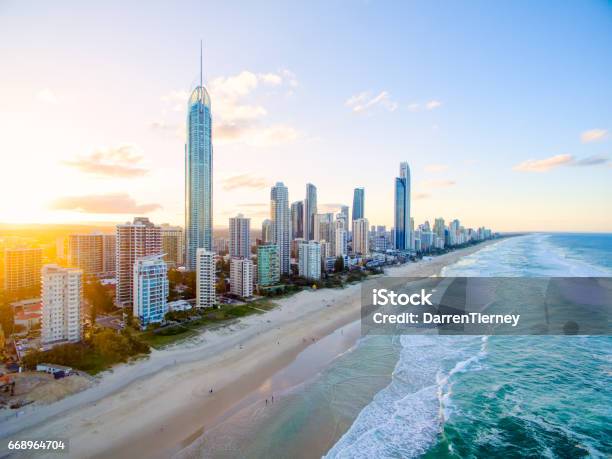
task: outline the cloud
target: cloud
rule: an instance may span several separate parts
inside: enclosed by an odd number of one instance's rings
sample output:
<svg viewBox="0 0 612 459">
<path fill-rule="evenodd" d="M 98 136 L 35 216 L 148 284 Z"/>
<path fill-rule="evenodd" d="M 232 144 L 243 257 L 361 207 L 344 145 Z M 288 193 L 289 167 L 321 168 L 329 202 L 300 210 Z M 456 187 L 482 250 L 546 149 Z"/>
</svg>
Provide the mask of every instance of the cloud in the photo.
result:
<svg viewBox="0 0 612 459">
<path fill-rule="evenodd" d="M 59 100 L 55 93 L 51 90 L 47 88 L 43 88 L 38 94 L 38 99 L 44 102 L 51 104 L 56 104 L 60 101 Z"/>
<path fill-rule="evenodd" d="M 431 100 L 425 104 L 425 108 L 428 110 L 433 110 L 442 106 L 442 102 L 441 102 L 437 100 Z"/>
<path fill-rule="evenodd" d="M 264 87 L 274 91 L 285 88 L 291 91 L 299 85 L 294 73 L 287 69 L 283 69 L 277 72 L 257 73 L 245 70 L 237 74 L 213 79 L 208 86 L 211 97 L 214 120 L 213 127 L 213 138 L 215 142 L 224 143 L 239 142 L 256 147 L 276 145 L 291 142 L 300 137 L 297 129 L 283 123 L 271 124 L 266 122 L 269 113 L 267 108 L 255 100 L 259 90 Z M 174 106 L 173 110 L 181 112 L 185 111 L 189 94 L 185 91 L 172 91 L 161 98 L 163 102 Z M 163 121 L 152 123 L 151 127 L 161 132 L 174 131 L 180 136 L 184 136 L 181 126 Z M 266 97 L 271 97 L 267 92 Z"/>
<path fill-rule="evenodd" d="M 98 195 L 68 196 L 59 198 L 51 204 L 51 208 L 57 210 L 69 210 L 86 213 L 103 214 L 145 214 L 161 208 L 161 205 L 155 203 L 145 204 L 137 204 L 135 200 L 126 193 L 112 193 L 114 194 Z"/>
<path fill-rule="evenodd" d="M 135 146 L 128 144 L 124 144 L 116 147 L 104 148 L 98 148 L 92 153 L 85 156 L 81 156 L 74 160 L 66 161 L 62 161 L 65 165 L 76 168 L 82 172 L 101 176 L 125 178 L 132 177 L 144 176 L 148 171 L 139 165 L 143 158 L 141 154 L 137 152 Z"/>
<path fill-rule="evenodd" d="M 390 98 L 390 94 L 384 90 L 374 96 L 368 91 L 367 91 L 351 96 L 344 104 L 351 109 L 355 113 L 363 113 L 377 106 L 379 106 L 389 111 L 394 111 L 398 108 L 398 104 Z"/>
<path fill-rule="evenodd" d="M 448 165 L 444 164 L 430 164 L 425 166 L 425 171 L 427 172 L 434 173 L 446 171 L 448 169 Z"/>
<path fill-rule="evenodd" d="M 582 143 L 588 143 L 593 142 L 600 141 L 606 138 L 608 134 L 608 130 L 602 129 L 591 129 L 581 133 L 581 139 Z"/>
<path fill-rule="evenodd" d="M 239 208 L 245 208 L 243 207 L 250 208 L 269 208 L 269 203 L 255 202 L 257 203 L 242 203 L 237 206 Z"/>
<path fill-rule="evenodd" d="M 561 166 L 574 166 L 578 167 L 604 165 L 609 163 L 609 158 L 602 155 L 596 155 L 578 159 L 569 154 L 562 154 L 539 160 L 529 159 L 515 166 L 513 169 L 517 171 L 526 172 L 545 172 Z"/>
<path fill-rule="evenodd" d="M 609 158 L 603 155 L 594 155 L 592 156 L 586 157 L 578 160 L 574 160 L 570 165 L 575 166 L 592 166 L 601 165 L 609 163 Z"/>
<path fill-rule="evenodd" d="M 235 176 L 229 177 L 223 180 L 223 189 L 228 191 L 242 188 L 261 189 L 269 185 L 269 181 L 263 178 L 252 176 L 249 174 L 243 174 Z"/>
<path fill-rule="evenodd" d="M 450 180 L 425 180 L 427 181 L 422 181 L 420 182 L 420 186 L 424 188 L 442 188 L 454 186 L 457 182 Z"/>
<path fill-rule="evenodd" d="M 431 195 L 427 193 L 419 192 L 417 192 L 412 195 L 412 198 L 416 200 L 417 200 L 429 198 Z"/>
<path fill-rule="evenodd" d="M 409 111 L 413 112 L 417 112 L 425 110 L 431 111 L 436 109 L 442 106 L 444 104 L 440 101 L 435 99 L 424 103 L 420 103 L 416 102 L 410 103 L 407 107 Z"/>
</svg>

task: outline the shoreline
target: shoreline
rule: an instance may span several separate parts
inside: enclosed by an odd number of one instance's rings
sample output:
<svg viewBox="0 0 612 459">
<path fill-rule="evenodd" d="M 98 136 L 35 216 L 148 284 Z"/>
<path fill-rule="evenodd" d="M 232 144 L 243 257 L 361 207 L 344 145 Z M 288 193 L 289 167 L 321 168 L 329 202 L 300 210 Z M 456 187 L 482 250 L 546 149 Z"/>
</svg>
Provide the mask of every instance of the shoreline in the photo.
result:
<svg viewBox="0 0 612 459">
<path fill-rule="evenodd" d="M 187 447 L 204 432 L 220 422 L 275 375 L 287 367 L 314 342 L 359 319 L 360 307 L 360 282 L 341 289 L 325 289 L 317 291 L 304 291 L 278 301 L 278 307 L 264 314 L 246 318 L 224 329 L 207 332 L 195 340 L 180 343 L 167 349 L 153 352 L 148 360 L 121 366 L 105 376 L 93 387 L 50 405 L 33 407 L 18 418 L 3 417 L 0 436 L 15 435 L 42 438 L 64 438 L 69 431 L 71 455 L 82 457 L 108 456 L 119 457 L 134 456 L 167 457 Z M 443 268 L 470 254 L 503 240 L 503 237 L 425 260 L 386 269 L 385 275 L 425 277 L 438 275 Z"/>
</svg>

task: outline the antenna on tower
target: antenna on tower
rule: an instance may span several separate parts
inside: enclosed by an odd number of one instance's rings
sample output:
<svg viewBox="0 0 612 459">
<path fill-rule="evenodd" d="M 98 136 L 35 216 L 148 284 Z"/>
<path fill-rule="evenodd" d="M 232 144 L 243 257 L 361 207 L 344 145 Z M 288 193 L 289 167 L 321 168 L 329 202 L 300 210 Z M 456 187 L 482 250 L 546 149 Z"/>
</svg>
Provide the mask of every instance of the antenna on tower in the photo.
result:
<svg viewBox="0 0 612 459">
<path fill-rule="evenodd" d="M 203 69 L 202 71 L 203 65 L 203 46 L 202 41 L 201 39 L 200 46 L 200 87 L 204 86 L 203 85 Z"/>
</svg>

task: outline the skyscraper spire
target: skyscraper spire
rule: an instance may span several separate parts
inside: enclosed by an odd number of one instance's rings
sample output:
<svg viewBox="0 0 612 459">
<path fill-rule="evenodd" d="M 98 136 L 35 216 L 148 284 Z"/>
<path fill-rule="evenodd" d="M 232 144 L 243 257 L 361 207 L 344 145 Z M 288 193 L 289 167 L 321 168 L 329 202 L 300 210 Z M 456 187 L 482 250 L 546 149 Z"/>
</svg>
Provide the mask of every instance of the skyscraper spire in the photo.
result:
<svg viewBox="0 0 612 459">
<path fill-rule="evenodd" d="M 200 99 L 203 105 L 204 102 L 203 91 L 203 46 L 202 41 L 201 39 L 200 46 L 200 95 Z"/>
</svg>

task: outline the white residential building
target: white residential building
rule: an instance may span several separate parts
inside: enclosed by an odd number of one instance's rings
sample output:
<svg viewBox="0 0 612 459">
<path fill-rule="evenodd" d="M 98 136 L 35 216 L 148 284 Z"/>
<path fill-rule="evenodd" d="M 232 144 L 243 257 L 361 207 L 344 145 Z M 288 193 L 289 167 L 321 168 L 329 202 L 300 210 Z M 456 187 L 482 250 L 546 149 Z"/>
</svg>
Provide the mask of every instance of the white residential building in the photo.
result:
<svg viewBox="0 0 612 459">
<path fill-rule="evenodd" d="M 229 219 L 229 233 L 230 237 L 229 254 L 231 257 L 246 258 L 250 258 L 250 218 L 246 218 L 241 214 L 236 215 L 238 216 Z"/>
<path fill-rule="evenodd" d="M 230 264 L 230 292 L 243 298 L 247 298 L 253 296 L 254 276 L 254 265 L 252 260 L 244 258 L 232 258 Z"/>
<path fill-rule="evenodd" d="M 162 259 L 162 254 L 139 258 L 134 264 L 133 282 L 134 282 L 133 290 L 134 294 L 133 311 L 134 317 L 138 318 L 141 328 L 146 328 L 149 324 L 162 322 L 167 311 L 167 301 L 169 290 L 169 285 L 167 273 L 168 270 L 166 262 Z"/>
<path fill-rule="evenodd" d="M 335 248 L 334 246 L 335 252 L 334 254 L 337 258 L 338 256 L 345 257 L 348 253 L 348 231 L 344 227 L 338 226 L 335 231 Z"/>
<path fill-rule="evenodd" d="M 361 218 L 353 221 L 353 253 L 363 255 L 367 255 L 369 252 L 369 243 L 368 226 L 369 224 L 368 219 Z"/>
<path fill-rule="evenodd" d="M 299 245 L 298 252 L 298 263 L 299 275 L 307 279 L 313 280 L 317 280 L 321 278 L 321 248 L 319 242 L 315 241 L 304 241 Z"/>
<path fill-rule="evenodd" d="M 199 248 L 196 253 L 196 307 L 210 307 L 215 305 L 216 301 L 215 286 L 216 276 L 215 253 L 202 248 Z"/>
<path fill-rule="evenodd" d="M 42 322 L 41 339 L 43 344 L 53 344 L 65 342 L 79 342 L 82 338 L 82 326 L 83 322 L 82 309 L 82 270 L 74 268 L 63 268 L 53 264 L 42 267 Z"/>
</svg>

